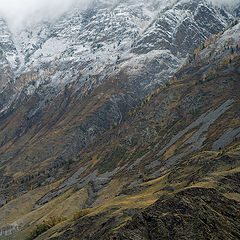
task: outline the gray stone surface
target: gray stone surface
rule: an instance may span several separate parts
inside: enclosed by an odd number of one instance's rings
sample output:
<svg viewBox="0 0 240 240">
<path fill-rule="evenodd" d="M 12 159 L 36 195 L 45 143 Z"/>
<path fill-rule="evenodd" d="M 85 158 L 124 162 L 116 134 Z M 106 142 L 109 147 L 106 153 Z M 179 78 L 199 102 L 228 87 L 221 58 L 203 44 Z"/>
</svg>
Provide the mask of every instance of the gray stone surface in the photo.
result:
<svg viewBox="0 0 240 240">
<path fill-rule="evenodd" d="M 20 230 L 20 226 L 19 226 L 16 224 L 10 224 L 12 225 L 8 225 L 1 227 L 0 228 L 0 238 L 6 236 L 4 237 L 9 236 L 19 231 Z"/>
<path fill-rule="evenodd" d="M 134 163 L 129 166 L 128 169 L 129 170 L 131 170 L 136 166 L 146 157 L 150 154 L 150 151 L 148 152 L 141 157 L 134 161 Z"/>
<path fill-rule="evenodd" d="M 213 151 L 218 151 L 218 150 L 223 148 L 229 145 L 233 142 L 235 137 L 240 137 L 240 127 L 235 129 L 230 128 L 224 132 L 222 136 L 217 140 L 213 143 L 212 148 Z"/>
<path fill-rule="evenodd" d="M 195 121 L 183 130 L 178 133 L 177 135 L 173 136 L 169 143 L 161 150 L 158 153 L 158 157 L 161 157 L 166 151 L 168 149 L 190 131 L 199 126 L 199 129 L 186 141 L 177 149 L 181 149 L 187 145 L 189 145 L 188 149 L 182 153 L 181 154 L 177 154 L 167 160 L 164 166 L 164 167 L 168 167 L 169 164 L 173 164 L 174 163 L 181 158 L 201 148 L 203 143 L 206 139 L 204 135 L 208 130 L 211 125 L 224 113 L 231 107 L 234 101 L 233 99 L 229 99 L 215 110 L 210 111 L 203 114 Z M 161 164 L 161 160 L 157 160 L 147 166 L 150 168 L 151 167 L 156 167 L 156 166 Z"/>
<path fill-rule="evenodd" d="M 198 131 L 183 144 L 183 146 L 187 144 L 195 142 L 195 144 L 203 132 L 206 132 L 212 123 L 213 123 L 225 112 L 229 109 L 234 101 L 235 100 L 229 99 L 231 100 L 228 100 L 224 103 L 218 108 L 214 111 L 210 111 L 209 113 L 205 113 L 203 114 L 195 121 L 186 128 L 178 133 L 177 135 L 173 136 L 173 137 L 167 145 L 160 151 L 159 150 L 158 156 L 160 156 L 170 147 L 191 130 L 198 126 L 202 124 L 202 125 Z"/>
<path fill-rule="evenodd" d="M 76 172 L 69 178 L 60 185 L 59 188 L 63 188 L 63 187 L 72 185 L 76 183 L 78 178 L 79 178 L 79 176 L 90 166 L 88 165 L 80 168 L 79 168 L 77 172 Z"/>
</svg>

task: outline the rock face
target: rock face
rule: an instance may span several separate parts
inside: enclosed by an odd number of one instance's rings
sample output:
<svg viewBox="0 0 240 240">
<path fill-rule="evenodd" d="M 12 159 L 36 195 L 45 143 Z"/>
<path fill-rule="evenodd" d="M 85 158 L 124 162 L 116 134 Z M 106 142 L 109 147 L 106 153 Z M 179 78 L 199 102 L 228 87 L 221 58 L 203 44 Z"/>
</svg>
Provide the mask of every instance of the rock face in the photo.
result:
<svg viewBox="0 0 240 240">
<path fill-rule="evenodd" d="M 1 112 L 7 109 L 16 97 L 17 96 L 17 92 L 13 84 L 14 80 L 15 72 L 20 65 L 18 57 L 18 53 L 14 44 L 12 35 L 8 29 L 6 22 L 2 19 L 0 17 L 0 112 Z"/>
<path fill-rule="evenodd" d="M 1 47 L 1 70 L 9 69 L 9 75 L 1 71 L 0 114 L 0 222 L 1 234 L 11 239 L 23 239 L 46 219 L 58 216 L 66 216 L 68 220 L 49 229 L 35 239 L 41 240 L 52 239 L 139 239 L 184 239 L 239 238 L 239 221 L 237 201 L 239 202 L 240 134 L 239 104 L 240 24 L 237 20 L 218 37 L 209 38 L 210 34 L 218 33 L 233 16 L 233 10 L 223 10 L 204 1 L 147 1 L 126 0 L 115 2 L 95 1 L 93 5 L 84 11 L 74 8 L 52 23 L 41 23 L 27 30 L 23 30 L 16 36 L 12 36 L 7 29 L 5 21 L 1 21 L 6 41 Z M 200 45 L 196 53 L 192 51 Z M 187 63 L 179 68 L 183 61 Z"/>
<path fill-rule="evenodd" d="M 0 144 L 4 145 L 11 141 L 19 141 L 18 149 L 11 150 L 1 158 L 5 161 L 11 159 L 20 158 L 19 149 L 29 144 L 29 140 L 48 131 L 50 127 L 57 133 L 58 124 L 65 118 L 68 123 L 69 128 L 65 135 L 66 143 L 58 147 L 52 146 L 55 137 L 49 131 L 49 143 L 41 148 L 45 151 L 33 156 L 22 156 L 21 159 L 25 159 L 29 162 L 34 162 L 40 158 L 39 162 L 52 157 L 62 155 L 66 158 L 76 157 L 78 153 L 96 138 L 113 126 L 120 123 L 128 110 L 132 108 L 153 89 L 169 79 L 192 51 L 211 34 L 217 34 L 233 18 L 231 14 L 202 0 L 194 1 L 144 1 L 129 0 L 116 2 L 95 1 L 87 10 L 80 10 L 77 5 L 54 22 L 43 22 L 24 30 L 12 36 L 7 29 L 6 23 L 1 19 L 2 32 L 1 36 L 4 40 L 1 45 L 0 108 L 1 114 L 5 123 L 7 118 L 13 125 L 10 130 L 6 128 L 1 136 L 2 140 Z M 93 97 L 93 90 L 105 87 L 107 94 Z M 77 118 L 68 119 L 73 112 Z M 96 104 L 99 99 L 103 99 L 100 104 Z M 17 123 L 13 123 L 13 119 L 18 119 Z M 28 134 L 27 138 L 22 136 Z"/>
<path fill-rule="evenodd" d="M 131 79 L 139 91 L 148 90 L 150 86 L 161 83 L 169 79 L 189 54 L 203 41 L 208 38 L 210 34 L 215 34 L 222 30 L 227 23 L 233 18 L 230 13 L 213 6 L 202 0 L 194 1 L 167 1 L 163 0 L 155 1 L 130 1 L 111 2 L 107 3 L 100 1 L 96 1 L 86 10 L 80 10 L 77 6 L 52 23 L 40 23 L 20 32 L 13 36 L 9 35 L 5 23 L 3 28 L 5 31 L 0 34 L 2 38 L 7 39 L 2 50 L 7 56 L 6 60 L 3 56 L 1 61 L 13 71 L 10 75 L 10 80 L 14 82 L 16 88 L 20 91 L 24 86 L 26 93 L 31 95 L 41 85 L 48 85 L 53 87 L 56 95 L 67 84 L 78 80 L 77 88 L 81 88 L 82 95 L 88 90 L 96 87 L 110 75 L 115 77 L 120 70 L 127 71 Z M 93 80 L 92 76 L 100 76 Z"/>
<path fill-rule="evenodd" d="M 118 230 L 113 234 L 106 237 L 105 239 L 128 239 L 135 240 L 140 239 L 144 240 L 153 239 L 159 240 L 170 239 L 200 239 L 240 239 L 240 231 L 239 226 L 240 222 L 239 211 L 240 210 L 239 203 L 233 200 L 230 200 L 221 195 L 214 189 L 193 188 L 184 190 L 174 195 L 165 196 L 161 198 L 154 204 L 141 213 L 137 214 L 123 227 Z"/>
</svg>

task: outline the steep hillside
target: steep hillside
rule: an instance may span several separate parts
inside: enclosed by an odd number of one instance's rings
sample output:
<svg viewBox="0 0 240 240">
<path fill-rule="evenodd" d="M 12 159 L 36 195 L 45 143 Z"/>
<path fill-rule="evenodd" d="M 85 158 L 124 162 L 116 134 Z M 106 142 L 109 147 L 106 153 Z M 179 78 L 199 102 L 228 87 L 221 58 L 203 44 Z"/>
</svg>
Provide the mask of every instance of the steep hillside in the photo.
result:
<svg viewBox="0 0 240 240">
<path fill-rule="evenodd" d="M 222 30 L 233 18 L 232 14 L 213 6 L 202 0 L 194 1 L 167 1 L 163 0 L 155 1 L 144 1 L 129 0 L 116 2 L 96 1 L 85 11 L 81 10 L 77 6 L 52 23 L 40 23 L 11 36 L 7 32 L 6 25 L 2 28 L 6 30 L 1 33 L 1 37 L 7 40 L 8 47 L 4 46 L 4 51 L 8 56 L 8 69 L 5 78 L 10 74 L 10 79 L 19 93 L 23 90 L 27 95 L 31 95 L 41 87 L 45 93 L 40 99 L 45 100 L 45 95 L 55 97 L 67 84 L 77 82 L 77 89 L 81 90 L 82 96 L 90 89 L 94 89 L 109 77 L 118 75 L 121 70 L 125 71 L 129 80 L 134 86 L 134 91 L 138 98 L 155 86 L 169 79 L 185 59 L 187 55 L 211 34 L 215 34 Z M 3 102 L 1 108 L 6 108 L 13 101 L 8 98 L 8 102 Z M 5 83 L 1 87 L 13 88 Z M 5 57 L 0 61 L 6 62 Z"/>
<path fill-rule="evenodd" d="M 239 222 L 240 224 L 239 211 L 239 203 L 236 201 L 227 199 L 221 195 L 215 190 L 211 188 L 202 188 L 194 187 L 179 192 L 172 196 L 165 196 L 160 199 L 150 207 L 146 209 L 141 213 L 137 215 L 123 227 L 122 227 L 112 236 L 108 236 L 108 239 L 238 239 L 240 235 Z"/>
<path fill-rule="evenodd" d="M 176 75 L 180 79 L 168 87 L 164 87 L 157 93 L 124 124 L 98 140 L 96 150 L 90 147 L 88 153 L 93 152 L 93 166 L 97 166 L 102 175 L 90 175 L 77 181 L 81 188 L 87 182 L 89 196 L 87 204 L 89 214 L 74 223 L 64 227 L 58 232 L 59 236 L 51 239 L 69 239 L 73 237 L 85 239 L 177 239 L 181 237 L 202 239 L 215 238 L 239 239 L 240 235 L 238 223 L 239 187 L 239 139 L 240 135 L 239 120 L 239 51 L 237 45 L 239 41 L 239 24 L 225 33 L 218 42 L 211 44 L 199 53 L 194 62 L 182 68 Z M 158 201 L 150 207 L 132 217 L 134 213 L 156 201 L 160 197 Z M 227 61 L 228 56 L 234 56 L 231 61 Z M 216 72 L 213 76 L 214 68 Z M 117 131 L 117 135 L 112 133 Z M 189 218 L 190 213 L 193 218 Z"/>
<path fill-rule="evenodd" d="M 142 102 L 136 101 L 137 107 L 130 107 L 134 105 L 132 98 L 131 85 L 126 79 L 128 75 L 123 70 L 116 76 L 109 78 L 83 98 L 79 98 L 74 84 L 67 86 L 41 113 L 33 114 L 31 110 L 39 100 L 37 93 L 30 96 L 22 94 L 17 103 L 18 109 L 13 107 L 1 117 L 1 188 L 2 206 L 0 210 L 0 234 L 3 239 L 77 239 L 170 239 L 189 238 L 205 239 L 225 237 L 231 239 L 239 239 L 239 196 L 240 143 L 239 92 L 240 88 L 239 75 L 240 60 L 239 56 L 240 24 L 233 26 L 217 37 L 210 38 L 191 55 L 170 81 L 154 91 Z"/>
<path fill-rule="evenodd" d="M 2 164 L 2 179 L 13 179 L 13 172 L 19 180 L 22 175 L 32 175 L 38 172 L 47 172 L 60 162 L 70 162 L 77 160 L 85 147 L 112 127 L 120 124 L 129 109 L 133 109 L 151 90 L 169 80 L 175 71 L 185 60 L 187 55 L 211 34 L 218 33 L 232 19 L 232 15 L 204 1 L 141 1 L 121 1 L 116 4 L 97 1 L 85 11 L 80 11 L 77 7 L 68 12 L 54 23 L 42 23 L 27 30 L 23 30 L 11 40 L 10 34 L 3 34 L 9 36 L 8 45 L 15 44 L 18 56 L 14 55 L 18 64 L 17 71 L 14 62 L 9 60 L 6 63 L 12 74 L 9 78 L 4 75 L 0 101 L 1 105 L 0 155 Z M 9 184 L 8 180 L 3 180 L 4 184 Z"/>
<path fill-rule="evenodd" d="M 116 3 L 97 1 L 85 11 L 80 11 L 77 6 L 53 23 L 41 23 L 14 36 L 10 33 L 4 20 L 0 20 L 1 31 L 0 58 L 0 239 L 180 239 L 239 238 L 239 196 L 240 118 L 239 106 L 240 74 L 240 25 L 237 20 L 232 21 L 235 9 L 223 10 L 205 1 L 144 1 L 127 0 Z"/>
<path fill-rule="evenodd" d="M 7 109 L 11 104 L 16 97 L 18 93 L 18 92 L 14 87 L 10 86 L 14 79 L 14 71 L 18 68 L 20 63 L 19 64 L 17 56 L 18 54 L 15 45 L 12 39 L 12 35 L 10 31 L 8 29 L 6 22 L 2 19 L 0 17 L 0 113 Z"/>
</svg>

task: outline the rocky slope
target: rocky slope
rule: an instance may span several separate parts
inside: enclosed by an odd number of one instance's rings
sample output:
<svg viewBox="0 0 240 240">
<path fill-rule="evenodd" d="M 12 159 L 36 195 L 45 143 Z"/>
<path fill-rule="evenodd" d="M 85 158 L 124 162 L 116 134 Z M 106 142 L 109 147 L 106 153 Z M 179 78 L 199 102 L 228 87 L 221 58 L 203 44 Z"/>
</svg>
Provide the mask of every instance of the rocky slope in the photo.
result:
<svg viewBox="0 0 240 240">
<path fill-rule="evenodd" d="M 109 235 L 108 239 L 212 239 L 238 239 L 240 235 L 240 229 L 238 228 L 240 219 L 238 214 L 239 210 L 239 206 L 238 201 L 230 200 L 221 195 L 214 189 L 198 188 L 191 188 L 180 192 L 172 196 L 165 196 L 159 199 L 158 201 L 138 215 L 134 216 L 132 220 L 111 237 Z"/>
<path fill-rule="evenodd" d="M 81 150 L 113 125 L 119 124 L 127 111 L 132 108 L 155 86 L 169 79 L 185 59 L 187 55 L 211 34 L 217 33 L 231 20 L 232 16 L 220 9 L 210 5 L 204 1 L 165 1 L 159 1 L 157 5 L 155 1 L 126 1 L 107 4 L 103 1 L 97 1 L 90 8 L 83 12 L 76 8 L 72 10 L 53 23 L 43 23 L 21 32 L 12 40 L 7 41 L 10 46 L 14 41 L 17 52 L 17 56 L 12 53 L 20 65 L 16 65 L 14 61 L 8 61 L 8 67 L 14 75 L 9 78 L 4 77 L 4 89 L 1 93 L 2 124 L 3 128 L 1 132 L 2 162 L 14 160 L 14 167 L 19 165 L 15 163 L 20 161 L 24 171 L 29 171 L 29 162 L 41 162 L 48 159 L 61 157 L 70 158 L 75 158 Z M 108 88 L 107 93 L 103 95 L 96 90 L 96 98 L 88 97 L 97 87 L 101 89 Z M 66 142 L 56 145 L 56 139 L 62 140 L 61 133 L 66 137 Z M 33 141 L 36 146 L 41 146 L 40 155 L 38 150 L 33 148 Z M 69 127 L 66 132 L 66 123 Z M 20 151 L 23 147 L 28 149 Z"/>
<path fill-rule="evenodd" d="M 69 239 L 73 238 L 88 239 L 166 239 L 193 238 L 201 239 L 220 238 L 239 239 L 238 213 L 239 197 L 239 139 L 240 135 L 239 122 L 239 52 L 235 52 L 239 41 L 239 24 L 226 32 L 219 40 L 200 52 L 197 58 L 191 63 L 184 67 L 176 74 L 179 79 L 168 88 L 163 88 L 160 92 L 153 94 L 152 98 L 146 103 L 129 119 L 120 126 L 101 137 L 95 144 L 94 148 L 90 146 L 87 151 L 92 159 L 92 169 L 85 172 L 80 178 L 75 180 L 77 189 L 88 185 L 88 198 L 83 207 L 88 207 L 89 214 L 57 230 L 55 229 L 42 237 L 50 236 L 54 239 Z M 96 167 L 101 173 L 90 174 Z M 231 62 L 227 62 L 228 56 L 235 56 Z M 218 70 L 212 76 L 210 68 Z M 189 218 L 192 211 L 194 221 Z M 157 200 L 150 208 L 145 208 Z M 203 81 L 204 73 L 208 77 Z M 59 191 L 67 185 L 61 185 Z"/>
<path fill-rule="evenodd" d="M 221 36 L 209 38 L 209 33 L 218 33 L 233 16 L 203 1 L 179 1 L 166 8 L 155 6 L 153 2 L 122 1 L 115 5 L 98 2 L 99 6 L 80 13 L 76 8 L 53 24 L 41 24 L 32 31 L 19 34 L 16 46 L 12 51 L 13 56 L 17 52 L 20 64 L 16 68 L 5 55 L 6 68 L 12 69 L 13 81 L 4 80 L 5 84 L 1 99 L 5 108 L 0 117 L 0 177 L 1 183 L 0 234 L 2 238 L 23 239 L 41 222 L 54 216 L 66 216 L 67 220 L 39 235 L 36 239 L 112 239 L 133 239 L 143 215 L 153 218 L 139 235 L 140 240 L 152 238 L 146 232 L 156 234 L 152 228 L 165 220 L 163 212 L 153 216 L 154 209 L 171 202 L 179 208 L 173 196 L 188 204 L 187 212 L 196 211 L 196 221 L 171 230 L 167 225 L 161 229 L 168 236 L 179 237 L 187 227 L 191 228 L 192 236 L 200 237 L 209 228 L 208 238 L 218 229 L 222 229 L 221 235 L 238 236 L 239 230 L 233 220 L 237 212 L 239 169 L 239 139 L 240 135 L 239 108 L 239 24 L 231 27 Z M 184 214 L 175 217 L 175 211 L 170 211 L 168 221 L 175 221 L 178 217 L 189 221 Z M 198 227 L 203 221 L 200 214 L 206 205 L 206 223 L 198 232 Z M 201 198 L 201 191 L 209 198 L 215 196 L 213 204 Z M 145 99 L 144 94 L 154 88 L 156 83 L 160 86 Z M 221 207 L 212 210 L 212 204 L 227 205 L 220 213 Z M 189 53 L 188 61 L 172 76 Z M 197 206 L 192 192 L 196 192 L 196 197 L 203 205 Z M 230 223 L 225 225 L 217 219 L 219 215 Z M 97 26 L 95 21 L 100 21 L 104 27 Z M 108 63 L 105 57 L 113 56 Z M 57 50 L 60 55 L 54 60 Z M 198 50 L 192 55 L 194 49 L 199 46 Z M 229 217 L 229 207 L 233 209 Z M 71 218 L 79 210 L 78 216 Z M 205 47 L 200 44 L 206 40 Z M 78 36 L 71 41 L 73 35 Z M 170 79 L 170 83 L 162 84 Z M 210 188 L 216 188 L 216 193 Z"/>
<path fill-rule="evenodd" d="M 95 1 L 85 12 L 76 7 L 54 22 L 50 23 L 45 22 L 21 31 L 11 38 L 3 32 L 2 37 L 8 36 L 8 68 L 15 70 L 10 79 L 15 82 L 15 86 L 20 92 L 24 86 L 26 94 L 32 94 L 39 86 L 52 87 L 55 96 L 66 84 L 78 80 L 77 86 L 83 94 L 88 90 L 100 85 L 107 77 L 117 75 L 121 69 L 125 71 L 138 90 L 138 95 L 151 86 L 168 80 L 189 54 L 203 41 L 211 34 L 215 34 L 222 30 L 234 17 L 230 14 L 201 0 L 195 1 L 137 1 L 131 0 L 116 2 Z M 46 94 L 50 94 L 48 89 Z"/>
</svg>

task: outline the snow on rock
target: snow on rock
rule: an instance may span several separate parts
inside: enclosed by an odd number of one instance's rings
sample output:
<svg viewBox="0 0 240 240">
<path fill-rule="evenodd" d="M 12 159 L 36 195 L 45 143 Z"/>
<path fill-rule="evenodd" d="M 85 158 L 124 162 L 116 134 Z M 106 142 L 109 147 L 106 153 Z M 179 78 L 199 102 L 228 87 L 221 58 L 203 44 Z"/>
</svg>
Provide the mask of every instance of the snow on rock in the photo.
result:
<svg viewBox="0 0 240 240">
<path fill-rule="evenodd" d="M 83 92 L 100 84 L 101 80 L 93 85 L 91 77 L 97 75 L 104 79 L 110 75 L 116 75 L 122 68 L 130 75 L 135 76 L 135 81 L 139 88 L 148 91 L 170 78 L 187 57 L 198 45 L 212 34 L 218 33 L 232 17 L 230 13 L 212 5 L 205 0 L 142 0 L 138 1 L 134 0 L 116 1 L 95 0 L 87 10 L 80 10 L 77 5 L 53 22 L 41 22 L 12 36 L 3 20 L 0 20 L 0 37 L 1 41 L 0 50 L 0 67 L 5 70 L 9 68 L 8 75 L 4 81 L 0 81 L 0 91 L 10 80 L 15 83 L 14 87 L 20 91 L 26 87 L 26 94 L 33 94 L 36 88 L 40 86 L 50 86 L 56 89 L 56 94 L 67 84 L 78 80 L 80 86 L 85 85 Z"/>
</svg>

